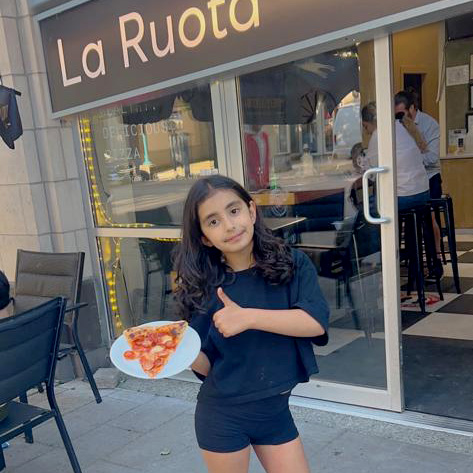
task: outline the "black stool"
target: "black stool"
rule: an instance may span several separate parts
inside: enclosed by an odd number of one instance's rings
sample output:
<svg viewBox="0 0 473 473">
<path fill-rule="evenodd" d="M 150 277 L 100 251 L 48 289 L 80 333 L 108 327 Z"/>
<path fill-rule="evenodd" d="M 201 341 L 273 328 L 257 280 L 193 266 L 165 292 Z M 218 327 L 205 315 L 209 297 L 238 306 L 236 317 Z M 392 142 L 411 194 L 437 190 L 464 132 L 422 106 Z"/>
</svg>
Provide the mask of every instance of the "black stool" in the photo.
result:
<svg viewBox="0 0 473 473">
<path fill-rule="evenodd" d="M 423 205 L 399 212 L 400 224 L 400 229 L 404 226 L 404 239 L 407 261 L 408 259 L 408 273 L 407 294 L 411 293 L 413 280 L 415 279 L 419 303 L 422 314 L 426 313 L 426 303 L 424 282 L 424 247 L 428 267 L 433 267 L 436 256 L 431 215 L 431 209 L 430 205 Z M 440 274 L 435 275 L 437 291 L 441 300 L 443 300 L 443 295 L 440 283 Z"/>
<path fill-rule="evenodd" d="M 431 199 L 430 204 L 435 214 L 437 222 L 440 228 L 441 238 L 441 245 L 442 259 L 444 264 L 451 263 L 455 287 L 458 294 L 461 294 L 460 280 L 458 268 L 458 262 L 456 246 L 456 240 L 454 219 L 453 204 L 451 197 L 448 194 L 439 199 Z M 443 239 L 446 235 L 447 239 L 448 245 L 448 251 L 446 251 Z M 450 254 L 450 259 L 447 260 L 446 253 Z M 440 216 L 443 215 L 443 223 Z"/>
</svg>

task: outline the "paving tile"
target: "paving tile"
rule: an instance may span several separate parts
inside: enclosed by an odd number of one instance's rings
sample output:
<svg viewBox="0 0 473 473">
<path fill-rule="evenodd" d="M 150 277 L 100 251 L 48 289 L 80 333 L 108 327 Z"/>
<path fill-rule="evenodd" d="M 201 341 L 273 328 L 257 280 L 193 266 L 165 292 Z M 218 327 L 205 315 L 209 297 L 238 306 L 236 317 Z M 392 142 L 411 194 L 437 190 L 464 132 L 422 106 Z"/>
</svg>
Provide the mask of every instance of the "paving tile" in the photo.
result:
<svg viewBox="0 0 473 473">
<path fill-rule="evenodd" d="M 310 456 L 324 448 L 330 443 L 341 437 L 345 433 L 345 429 L 330 427 L 313 422 L 299 420 L 296 414 L 294 416 L 296 424 L 307 455 Z"/>
<path fill-rule="evenodd" d="M 77 415 L 82 416 L 86 419 L 89 419 L 92 425 L 101 425 L 113 420 L 119 418 L 127 412 L 135 408 L 136 404 L 107 396 L 103 399 L 102 403 L 98 404 L 94 401 L 87 404 L 79 408 L 75 411 Z"/>
<path fill-rule="evenodd" d="M 463 294 L 454 299 L 453 301 L 442 307 L 441 312 L 445 313 L 468 314 L 473 314 L 473 295 L 467 295 Z"/>
<path fill-rule="evenodd" d="M 370 437 L 351 432 L 345 432 L 345 433 L 322 449 L 314 456 L 310 456 L 311 468 L 318 472 L 357 473 L 367 473 L 380 472 L 383 470 L 378 466 L 386 461 L 390 456 L 396 455 L 403 445 L 399 442 L 379 437 Z"/>
<path fill-rule="evenodd" d="M 143 470 L 132 469 L 129 467 L 124 467 L 107 461 L 99 460 L 91 465 L 82 472 L 85 473 L 143 473 Z"/>
<path fill-rule="evenodd" d="M 187 450 L 196 448 L 196 443 L 194 431 L 194 420 L 192 414 L 182 414 L 170 422 L 163 424 L 158 428 L 143 435 L 138 439 L 130 443 L 127 448 L 113 454 L 108 457 L 104 458 L 118 464 L 148 471 L 152 470 L 158 472 L 165 471 Z M 161 451 L 171 450 L 169 455 L 160 455 Z"/>
<path fill-rule="evenodd" d="M 110 425 L 123 428 L 128 428 L 138 432 L 144 433 L 155 429 L 160 425 L 167 422 L 183 413 L 187 411 L 193 411 L 195 405 L 190 402 L 171 398 L 153 396 L 154 399 L 146 403 L 110 420 Z"/>
<path fill-rule="evenodd" d="M 421 473 L 440 473 L 444 472 L 449 473 L 466 473 L 470 470 L 465 469 L 472 458 L 467 455 L 443 451 L 426 447 L 414 445 L 404 444 L 400 449 L 391 462 L 387 462 L 383 467 L 383 472 L 402 472 L 413 471 Z"/>
<path fill-rule="evenodd" d="M 468 251 L 459 256 L 458 261 L 460 263 L 473 263 L 473 253 L 472 251 Z"/>
<path fill-rule="evenodd" d="M 409 328 L 403 332 L 403 334 L 410 335 L 466 340 L 473 340 L 473 316 L 470 314 L 456 314 L 450 313 L 434 312 Z"/>
<path fill-rule="evenodd" d="M 62 448 L 64 445 L 55 421 L 52 419 L 35 428 L 33 432 L 35 441 L 36 442 L 55 447 Z M 97 427 L 89 419 L 73 411 L 63 416 L 63 417 L 66 428 L 71 439 L 74 440 Z"/>
<path fill-rule="evenodd" d="M 122 400 L 131 402 L 137 405 L 141 405 L 148 402 L 156 399 L 156 395 L 148 393 L 132 391 L 124 389 L 118 389 L 109 390 L 110 392 L 109 396 L 110 398 Z"/>
<path fill-rule="evenodd" d="M 42 455 L 52 451 L 52 447 L 36 442 L 32 444 L 25 443 L 24 437 L 20 436 L 10 441 L 10 447 L 4 450 L 5 460 L 8 469 L 11 469 L 19 467 L 28 462 L 29 462 Z"/>
<path fill-rule="evenodd" d="M 84 473 L 208 473 L 195 440 L 193 412 L 196 403 L 121 389 L 104 391 L 104 402 L 98 406 L 93 400 L 90 389 L 86 383 L 79 382 L 60 386 L 62 398 L 70 396 L 78 406 L 64 416 L 69 430 L 78 459 Z M 319 422 L 318 418 L 296 407 L 291 407 L 313 472 L 325 473 L 470 473 L 473 469 L 473 455 L 457 454 L 432 447 L 437 444 L 433 440 L 425 447 L 380 436 L 357 432 L 360 420 L 349 431 L 350 423 L 339 423 L 337 427 L 329 427 Z M 6 473 L 66 473 L 73 472 L 54 423 L 50 422 L 34 429 L 35 441 L 33 445 L 25 444 L 23 438 L 16 438 L 5 452 L 7 464 Z M 249 473 L 265 473 L 252 452 Z M 42 395 L 34 393 L 30 398 L 42 401 Z M 80 405 L 78 398 L 89 400 L 88 404 Z M 425 437 L 426 432 L 419 430 L 417 435 Z M 170 450 L 170 455 L 160 455 L 164 450 Z"/>
<path fill-rule="evenodd" d="M 64 390 L 64 391 L 56 395 L 56 399 L 58 403 L 60 411 L 64 415 L 75 410 L 93 402 L 95 403 L 92 393 L 88 394 L 80 393 L 68 390 Z M 43 394 L 34 398 L 34 405 L 45 408 L 49 408 L 49 404 L 45 392 Z M 33 405 L 33 398 L 31 402 Z"/>
<path fill-rule="evenodd" d="M 72 473 L 73 471 L 69 461 L 68 457 L 64 448 L 60 449 L 53 449 L 42 455 L 37 457 L 31 461 L 17 468 L 12 469 L 8 468 L 5 473 Z M 78 457 L 79 463 L 82 469 L 88 466 Z"/>
<path fill-rule="evenodd" d="M 93 463 L 100 459 L 105 458 L 111 455 L 116 451 L 120 451 L 127 447 L 130 443 L 136 440 L 140 436 L 135 432 L 129 431 L 108 425 L 103 425 L 91 431 L 74 441 L 74 447 L 78 458 L 84 465 Z"/>
<path fill-rule="evenodd" d="M 463 263 L 459 262 L 458 264 L 458 268 L 459 274 L 463 277 L 469 277 L 469 278 L 473 277 L 473 264 L 469 263 Z M 444 268 L 444 275 L 447 276 L 453 276 L 453 270 L 451 264 L 447 264 Z"/>
</svg>

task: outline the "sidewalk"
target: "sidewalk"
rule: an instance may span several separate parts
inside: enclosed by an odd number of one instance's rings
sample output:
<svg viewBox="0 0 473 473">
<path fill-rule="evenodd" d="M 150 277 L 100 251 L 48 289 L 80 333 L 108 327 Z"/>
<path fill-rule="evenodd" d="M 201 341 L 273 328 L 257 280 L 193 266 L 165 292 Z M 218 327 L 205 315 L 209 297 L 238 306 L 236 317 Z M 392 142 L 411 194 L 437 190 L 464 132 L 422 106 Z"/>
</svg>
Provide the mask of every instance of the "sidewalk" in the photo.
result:
<svg viewBox="0 0 473 473">
<path fill-rule="evenodd" d="M 193 417 L 194 402 L 121 388 L 101 391 L 103 402 L 97 405 L 87 384 L 77 380 L 58 387 L 56 391 L 59 403 L 78 458 L 84 473 L 206 473 L 194 438 Z M 361 433 L 339 425 L 330 426 L 311 420 L 307 421 L 294 408 L 296 421 L 300 431 L 313 473 L 473 473 L 473 450 L 468 454 L 404 442 L 377 435 Z M 33 445 L 25 444 L 22 438 L 16 438 L 5 452 L 7 468 L 5 473 L 68 473 L 72 472 L 55 424 L 51 421 L 32 430 L 36 441 Z M 36 393 L 29 398 L 32 404 L 47 406 L 46 396 Z M 263 470 L 253 456 L 250 469 L 250 473 L 263 473 Z M 428 431 L 421 431 L 418 435 L 429 435 Z"/>
</svg>

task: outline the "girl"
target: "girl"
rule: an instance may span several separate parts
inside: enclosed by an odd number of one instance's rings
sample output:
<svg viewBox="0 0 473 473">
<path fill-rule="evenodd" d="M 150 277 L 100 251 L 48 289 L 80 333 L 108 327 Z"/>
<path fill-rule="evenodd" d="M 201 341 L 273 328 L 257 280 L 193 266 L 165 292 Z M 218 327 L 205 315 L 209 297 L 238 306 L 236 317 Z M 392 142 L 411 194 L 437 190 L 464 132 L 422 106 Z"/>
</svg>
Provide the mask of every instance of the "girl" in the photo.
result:
<svg viewBox="0 0 473 473">
<path fill-rule="evenodd" d="M 203 381 L 199 394 L 195 415 L 196 437 L 210 473 L 247 473 L 251 444 L 267 473 L 310 472 L 288 405 L 290 391 L 300 382 L 306 382 L 317 369 L 311 342 L 322 345 L 327 344 L 328 308 L 318 284 L 315 268 L 307 256 L 298 250 L 292 250 L 270 233 L 249 194 L 236 182 L 226 177 L 215 175 L 198 180 L 190 190 L 184 208 L 183 238 L 176 255 L 177 284 L 176 299 L 180 310 L 198 332 L 202 341 L 202 349 L 192 368 Z"/>
</svg>

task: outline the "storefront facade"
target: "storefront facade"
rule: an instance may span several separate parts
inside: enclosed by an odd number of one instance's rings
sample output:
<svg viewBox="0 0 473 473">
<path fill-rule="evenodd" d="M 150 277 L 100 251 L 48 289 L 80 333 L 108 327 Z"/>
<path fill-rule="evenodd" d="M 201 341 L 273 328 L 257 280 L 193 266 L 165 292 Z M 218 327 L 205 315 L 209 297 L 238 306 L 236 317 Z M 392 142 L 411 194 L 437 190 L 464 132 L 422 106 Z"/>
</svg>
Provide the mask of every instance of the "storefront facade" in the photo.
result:
<svg viewBox="0 0 473 473">
<path fill-rule="evenodd" d="M 129 1 L 79 0 L 67 2 L 31 1 L 28 13 L 42 81 L 48 90 L 41 106 L 48 118 L 45 130 L 55 128 L 60 137 L 68 132 L 70 149 L 66 150 L 62 139 L 62 160 L 74 158 L 74 180 L 75 197 L 64 191 L 70 202 L 59 202 L 59 213 L 83 214 L 81 228 L 72 230 L 79 248 L 77 233 L 87 229 L 83 246 L 91 256 L 88 276 L 96 288 L 99 321 L 95 321 L 97 359 L 126 326 L 173 317 L 171 251 L 180 238 L 182 207 L 187 191 L 197 177 L 220 172 L 245 184 L 262 210 L 268 226 L 309 255 L 320 272 L 322 288 L 331 306 L 333 335 L 329 346 L 318 351 L 322 373 L 294 391 L 295 395 L 401 412 L 404 408 L 401 360 L 398 235 L 392 94 L 394 78 L 392 33 L 445 19 L 473 10 L 473 2 L 455 1 L 363 2 L 363 8 L 351 1 L 327 2 L 256 0 L 160 2 L 159 9 L 153 0 Z M 360 108 L 375 100 L 377 109 L 378 159 L 376 190 L 358 171 L 351 155 L 354 145 L 367 146 L 368 138 L 361 128 Z M 334 259 L 333 247 L 346 248 L 354 242 L 357 255 L 356 268 Z M 66 248 L 57 236 L 50 236 L 50 248 L 57 251 Z M 377 202 L 378 216 L 369 204 L 371 195 Z M 340 348 L 350 342 L 353 351 L 342 354 Z M 362 216 L 371 225 L 362 227 L 356 224 Z M 53 180 L 55 189 L 62 185 L 61 175 Z M 42 173 L 43 187 L 50 185 Z"/>
</svg>

